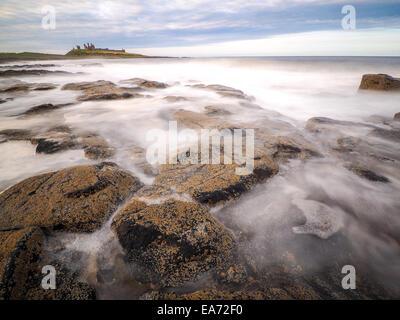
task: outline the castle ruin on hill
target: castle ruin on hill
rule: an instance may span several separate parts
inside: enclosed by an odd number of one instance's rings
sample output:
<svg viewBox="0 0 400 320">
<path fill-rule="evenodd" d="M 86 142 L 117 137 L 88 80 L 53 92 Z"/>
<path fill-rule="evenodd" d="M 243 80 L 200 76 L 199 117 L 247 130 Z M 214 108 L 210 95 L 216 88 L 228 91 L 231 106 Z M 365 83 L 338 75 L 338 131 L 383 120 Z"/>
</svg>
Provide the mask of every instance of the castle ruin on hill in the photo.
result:
<svg viewBox="0 0 400 320">
<path fill-rule="evenodd" d="M 83 45 L 83 47 L 82 49 L 80 45 L 76 45 L 76 50 L 84 50 L 91 51 L 98 50 L 105 51 L 116 52 L 120 52 L 125 53 L 125 49 L 117 50 L 110 49 L 106 48 L 96 48 L 94 44 L 88 42 Z"/>
</svg>

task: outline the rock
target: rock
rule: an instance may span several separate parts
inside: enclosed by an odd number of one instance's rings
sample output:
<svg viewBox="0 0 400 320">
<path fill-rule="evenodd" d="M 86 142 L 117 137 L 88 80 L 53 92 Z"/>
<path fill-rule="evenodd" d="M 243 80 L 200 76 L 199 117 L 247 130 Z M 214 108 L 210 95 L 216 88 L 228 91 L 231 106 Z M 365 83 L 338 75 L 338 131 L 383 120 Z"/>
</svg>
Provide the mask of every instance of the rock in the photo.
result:
<svg viewBox="0 0 400 320">
<path fill-rule="evenodd" d="M 394 120 L 400 121 L 400 111 L 398 114 L 397 112 L 394 116 Z"/>
<path fill-rule="evenodd" d="M 6 141 L 13 140 L 25 140 L 29 139 L 32 135 L 32 131 L 25 129 L 6 129 L 0 131 L 0 137 L 6 140 Z"/>
<path fill-rule="evenodd" d="M 70 83 L 65 85 L 60 89 L 63 90 L 77 90 L 77 91 L 90 89 L 95 87 L 102 86 L 115 86 L 115 84 L 109 81 L 99 80 L 98 81 L 90 82 L 86 82 Z"/>
<path fill-rule="evenodd" d="M 158 174 L 158 170 L 155 168 L 147 161 L 146 156 L 146 150 L 138 146 L 135 146 L 129 150 L 130 157 L 133 162 L 134 166 L 143 171 L 145 174 L 153 176 L 157 174 Z"/>
<path fill-rule="evenodd" d="M 57 88 L 57 85 L 46 83 L 28 83 L 24 82 L 20 81 L 22 82 L 17 82 L 10 85 L 2 86 L 0 89 L 0 93 L 5 93 L 22 92 L 26 92 L 30 90 L 40 91 L 49 90 Z"/>
<path fill-rule="evenodd" d="M 0 99 L 0 104 L 6 103 L 7 101 L 8 100 L 4 100 Z"/>
<path fill-rule="evenodd" d="M 50 104 L 44 104 L 33 107 L 22 113 L 19 115 L 32 115 L 41 114 L 52 111 L 68 106 L 72 105 L 72 103 L 69 103 L 65 104 L 60 104 L 56 105 Z"/>
<path fill-rule="evenodd" d="M 190 85 L 190 87 L 201 89 L 211 90 L 215 92 L 224 97 L 240 99 L 246 100 L 250 100 L 251 99 L 240 90 L 233 88 L 221 85 L 216 84 L 210 85 L 198 84 L 196 85 Z"/>
<path fill-rule="evenodd" d="M 224 108 L 225 107 L 213 106 L 206 106 L 205 108 L 204 106 L 205 112 L 206 114 L 210 116 L 218 116 L 231 115 L 232 113 Z"/>
<path fill-rule="evenodd" d="M 34 281 L 31 276 L 42 272 L 39 263 L 42 251 L 41 247 L 43 239 L 43 232 L 38 228 L 23 228 L 25 229 L 6 231 L 0 231 L 0 298 L 5 300 L 24 299 L 28 288 L 33 287 Z"/>
<path fill-rule="evenodd" d="M 172 103 L 186 101 L 187 101 L 191 100 L 185 97 L 179 96 L 167 96 L 163 98 L 163 100 L 167 100 L 165 101 Z"/>
<path fill-rule="evenodd" d="M 363 123 L 359 123 L 350 121 L 344 121 L 323 117 L 313 117 L 307 121 L 305 129 L 311 132 L 320 133 L 326 131 L 326 132 L 331 131 L 337 131 L 337 126 L 353 128 L 355 127 L 360 128 L 372 129 L 376 128 L 375 126 Z"/>
<path fill-rule="evenodd" d="M 49 75 L 47 74 L 54 75 L 60 75 L 71 74 L 71 73 L 64 71 L 53 71 L 37 69 L 31 69 L 27 70 L 10 70 L 0 71 L 0 77 L 4 77 L 23 76 L 32 76 Z"/>
<path fill-rule="evenodd" d="M 131 200 L 117 215 L 113 220 L 112 227 L 122 246 L 126 250 L 128 260 L 137 264 L 141 267 L 141 272 L 146 280 L 166 286 L 176 286 L 190 280 L 194 280 L 206 272 L 212 270 L 224 270 L 230 267 L 234 261 L 235 245 L 233 235 L 211 216 L 204 207 L 196 203 L 171 200 L 160 204 L 146 205 L 143 201 Z"/>
<path fill-rule="evenodd" d="M 175 190 L 180 193 L 186 193 L 194 199 L 201 203 L 207 204 L 211 206 L 215 206 L 235 199 L 252 188 L 255 184 L 264 182 L 273 176 L 278 172 L 278 165 L 269 158 L 265 158 L 255 161 L 255 168 L 251 174 L 244 176 L 236 174 L 236 169 L 239 166 L 235 164 L 228 165 L 222 164 L 189 165 L 179 164 L 161 165 L 160 172 L 156 177 L 153 184 L 157 186 L 164 186 Z"/>
<path fill-rule="evenodd" d="M 62 90 L 82 90 L 83 94 L 77 98 L 80 101 L 87 101 L 110 100 L 115 100 L 132 98 L 137 97 L 143 97 L 143 95 L 138 94 L 136 89 L 130 88 L 122 88 L 117 86 L 112 82 L 100 80 L 101 81 L 89 82 L 73 83 L 67 84 L 62 87 Z"/>
<path fill-rule="evenodd" d="M 57 85 L 42 83 L 43 84 L 39 84 L 33 87 L 33 90 L 36 91 L 44 91 L 51 90 L 57 88 Z"/>
<path fill-rule="evenodd" d="M 50 265 L 54 267 L 56 271 L 56 290 L 44 290 L 41 286 L 41 280 L 44 275 L 40 273 L 40 276 L 35 280 L 35 285 L 26 292 L 24 299 L 29 300 L 96 300 L 96 290 L 87 283 L 80 280 L 80 276 L 78 272 L 73 272 L 65 268 L 63 265 L 56 261 L 46 259 L 41 262 L 41 266 L 39 270 L 41 270 L 43 265 Z"/>
<path fill-rule="evenodd" d="M 359 89 L 364 90 L 374 90 L 383 91 L 400 90 L 400 79 L 398 78 L 394 78 L 388 75 L 384 74 L 365 74 L 367 75 L 363 75 L 363 76 Z"/>
<path fill-rule="evenodd" d="M 52 64 L 26 64 L 22 65 L 10 65 L 0 66 L 0 68 L 5 69 L 18 69 L 35 68 L 42 68 L 51 67 L 55 67 L 58 65 Z"/>
<path fill-rule="evenodd" d="M 77 143 L 83 147 L 86 157 L 93 160 L 104 159 L 112 157 L 115 153 L 115 149 L 111 147 L 107 141 L 99 135 L 93 133 L 87 132 L 89 133 L 79 133 L 77 136 Z"/>
<path fill-rule="evenodd" d="M 393 141 L 397 142 L 400 141 L 400 130 L 389 130 L 380 128 L 376 128 L 370 132 L 369 135 L 375 136 Z"/>
<path fill-rule="evenodd" d="M 381 176 L 372 171 L 368 169 L 357 167 L 351 166 L 347 166 L 347 170 L 348 169 L 357 175 L 368 180 L 375 182 L 380 182 L 387 183 L 391 181 L 387 178 L 383 176 Z"/>
<path fill-rule="evenodd" d="M 0 131 L 0 141 L 3 142 L 15 140 L 25 140 L 29 141 L 36 146 L 36 153 L 51 154 L 67 150 L 83 149 L 87 158 L 95 160 L 111 158 L 115 154 L 115 150 L 108 143 L 105 139 L 94 133 L 87 132 L 75 133 L 67 126 L 60 125 L 60 126 L 51 127 L 45 133 L 21 129 L 9 129 Z M 43 109 L 50 108 L 46 105 L 38 107 L 38 112 Z"/>
<path fill-rule="evenodd" d="M 138 78 L 134 78 L 132 79 L 122 80 L 121 83 L 136 85 L 140 87 L 155 89 L 163 89 L 168 87 L 168 85 L 164 83 L 160 82 L 147 80 L 145 79 Z"/>
<path fill-rule="evenodd" d="M 292 201 L 302 212 L 306 218 L 306 222 L 304 225 L 298 226 L 292 228 L 293 232 L 297 234 L 312 234 L 317 236 L 323 239 L 327 239 L 339 231 L 343 227 L 342 218 L 337 212 L 340 209 L 333 210 L 328 206 L 323 203 L 317 201 L 300 199 L 296 199 Z"/>
<path fill-rule="evenodd" d="M 111 163 L 102 163 L 97 165 L 85 166 L 77 166 L 54 172 L 43 174 L 29 178 L 17 184 L 0 194 L 0 230 L 20 229 L 32 226 L 44 227 L 54 230 L 85 232 L 96 230 L 104 223 L 123 201 L 142 186 L 141 182 L 128 172 Z"/>
<path fill-rule="evenodd" d="M 61 151 L 72 149 L 78 149 L 79 147 L 76 142 L 73 134 L 67 132 L 51 130 L 45 133 L 41 134 L 35 136 L 30 139 L 32 144 L 37 145 L 36 149 L 36 153 L 40 153 L 51 154 Z"/>
<path fill-rule="evenodd" d="M 88 284 L 78 281 L 78 275 L 67 270 L 55 261 L 41 261 L 44 254 L 42 247 L 45 238 L 44 234 L 40 228 L 33 227 L 18 230 L 0 231 L 0 300 L 59 300 L 96 299 L 96 292 Z M 43 289 L 41 282 L 44 276 L 41 268 L 46 265 L 50 265 L 56 268 L 56 289 L 52 290 L 47 290 Z"/>
<path fill-rule="evenodd" d="M 224 164 L 222 160 L 220 164 L 185 164 L 183 163 L 160 165 L 159 174 L 155 179 L 153 185 L 160 186 L 172 189 L 179 193 L 186 193 L 194 199 L 212 206 L 235 199 L 258 183 L 265 182 L 278 172 L 278 163 L 290 159 L 299 158 L 303 159 L 320 155 L 317 149 L 300 137 L 291 137 L 273 136 L 266 134 L 262 128 L 256 128 L 255 137 L 254 170 L 249 174 L 244 176 L 238 175 L 236 169 L 240 166 L 236 163 Z M 251 124 L 231 123 L 222 119 L 217 119 L 204 114 L 184 110 L 180 110 L 174 114 L 174 119 L 193 129 L 216 129 L 255 128 Z M 178 154 L 178 158 L 189 151 L 183 150 Z M 201 156 L 200 151 L 197 156 L 200 163 Z M 223 154 L 223 144 L 221 144 L 221 154 Z"/>
</svg>

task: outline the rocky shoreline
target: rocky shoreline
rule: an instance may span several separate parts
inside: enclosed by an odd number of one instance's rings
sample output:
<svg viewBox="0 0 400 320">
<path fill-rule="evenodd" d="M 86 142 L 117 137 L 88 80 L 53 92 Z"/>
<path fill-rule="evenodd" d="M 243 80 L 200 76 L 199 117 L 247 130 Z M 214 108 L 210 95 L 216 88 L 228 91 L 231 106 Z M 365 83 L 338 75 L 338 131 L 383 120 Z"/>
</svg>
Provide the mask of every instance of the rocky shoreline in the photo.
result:
<svg viewBox="0 0 400 320">
<path fill-rule="evenodd" d="M 332 265 L 324 265 L 315 272 L 310 272 L 303 258 L 288 252 L 273 258 L 274 264 L 265 264 L 254 245 L 252 232 L 230 218 L 230 208 L 245 201 L 249 191 L 274 179 L 292 162 L 306 163 L 324 158 L 327 152 L 333 155 L 339 166 L 353 174 L 355 179 L 377 184 L 390 184 L 393 176 L 400 179 L 400 154 L 385 145 L 385 141 L 400 143 L 399 113 L 392 120 L 384 119 L 385 130 L 380 124 L 355 123 L 319 117 L 307 120 L 305 131 L 313 137 L 312 142 L 291 124 L 265 117 L 259 121 L 243 122 L 231 117 L 232 111 L 223 106 L 208 105 L 202 112 L 180 109 L 173 111 L 170 118 L 193 130 L 212 129 L 255 128 L 255 166 L 252 174 L 245 176 L 235 175 L 236 164 L 171 164 L 154 167 L 146 161 L 143 148 L 132 148 L 132 161 L 144 172 L 154 177 L 152 184 L 145 185 L 137 176 L 112 161 L 116 151 L 106 138 L 95 132 L 83 132 L 62 123 L 45 128 L 8 128 L 0 131 L 0 143 L 25 140 L 35 146 L 37 154 L 54 154 L 70 150 L 80 150 L 95 164 L 75 166 L 30 177 L 0 192 L 0 299 L 95 299 L 105 282 L 110 288 L 124 280 L 137 299 L 389 299 L 398 297 L 399 292 L 389 290 L 371 275 L 371 270 L 361 261 L 343 233 L 329 218 L 329 210 L 314 199 L 305 199 L 297 204 L 324 218 L 312 220 L 306 213 L 307 220 L 297 231 L 313 241 L 313 249 L 323 255 L 338 247 L 343 248 Z M 150 80 L 132 78 L 116 83 L 104 80 L 67 83 L 60 88 L 64 92 L 79 92 L 77 99 L 68 103 L 52 103 L 37 105 L 15 116 L 20 118 L 43 117 L 83 102 L 146 99 L 155 91 L 167 89 L 171 84 Z M 100 255 L 89 258 L 76 257 L 90 262 L 75 269 L 58 259 L 66 244 L 45 246 L 54 236 L 73 233 L 90 235 L 100 231 L 108 223 L 113 236 L 111 242 L 122 254 L 113 256 L 121 262 L 108 268 Z M 250 96 L 240 90 L 220 85 L 196 84 L 192 89 L 210 91 L 221 97 L 233 99 L 245 108 L 259 108 Z M 57 85 L 20 82 L 0 88 L 0 96 L 16 99 L 32 90 L 55 90 Z M 400 80 L 385 75 L 365 75 L 362 80 L 360 90 L 398 90 Z M 341 287 L 341 266 L 346 264 L 358 265 L 357 291 L 343 291 Z M 54 265 L 58 272 L 56 290 L 43 290 L 40 285 L 43 265 Z M 0 72 L 0 77 L 57 74 L 61 71 L 38 70 L 22 66 Z M 400 239 L 396 229 L 388 226 L 380 231 L 382 237 L 389 238 L 395 248 L 400 248 Z M 361 135 L 354 136 L 345 135 L 350 128 L 380 141 L 373 145 Z M 190 97 L 164 96 L 170 104 L 190 101 Z M 305 217 L 301 215 L 294 221 L 286 221 L 289 230 Z M 275 231 L 265 229 L 266 247 L 272 240 L 267 237 Z M 297 235 L 290 231 L 288 237 Z"/>
</svg>

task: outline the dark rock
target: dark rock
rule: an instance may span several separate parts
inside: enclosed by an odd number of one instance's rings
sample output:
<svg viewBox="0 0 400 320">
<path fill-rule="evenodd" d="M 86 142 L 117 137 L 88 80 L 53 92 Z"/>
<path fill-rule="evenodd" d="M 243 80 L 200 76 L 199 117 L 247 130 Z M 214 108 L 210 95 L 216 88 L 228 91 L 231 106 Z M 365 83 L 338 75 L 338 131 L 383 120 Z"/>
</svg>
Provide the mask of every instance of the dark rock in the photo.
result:
<svg viewBox="0 0 400 320">
<path fill-rule="evenodd" d="M 134 79 L 122 80 L 121 83 L 123 83 L 130 84 L 139 86 L 140 87 L 155 89 L 163 89 L 168 87 L 168 85 L 164 83 L 160 82 L 147 80 L 146 79 L 136 78 L 132 78 Z"/>
<path fill-rule="evenodd" d="M 138 190 L 142 185 L 140 181 L 128 172 L 111 163 L 102 163 L 97 165 L 85 166 L 78 166 L 29 178 L 17 184 L 0 194 L 0 230 L 20 229 L 32 226 L 38 226 L 56 230 L 84 232 L 92 231 L 100 227 L 110 216 L 118 206 L 122 202 L 132 193 Z"/>
<path fill-rule="evenodd" d="M 391 181 L 387 178 L 383 176 L 378 175 L 374 172 L 368 169 L 357 167 L 349 166 L 348 169 L 357 175 L 368 180 L 375 182 L 380 182 L 387 183 Z"/>
<path fill-rule="evenodd" d="M 18 82 L 10 85 L 2 86 L 0 89 L 0 93 L 5 93 L 22 92 L 26 92 L 30 90 L 40 91 L 49 90 L 57 88 L 57 85 L 46 83 L 34 83 Z"/>
<path fill-rule="evenodd" d="M 0 137 L 4 138 L 6 141 L 13 140 L 25 140 L 29 139 L 32 135 L 33 134 L 32 131 L 24 129 L 6 129 L 0 131 Z"/>
<path fill-rule="evenodd" d="M 363 75 L 363 76 L 359 89 L 364 90 L 374 90 L 383 91 L 400 90 L 400 79 L 398 78 L 394 78 L 388 75 L 384 74 L 365 74 L 367 75 Z"/>
<path fill-rule="evenodd" d="M 43 232 L 38 228 L 26 228 L 20 230 L 0 231 L 0 299 L 9 300 L 20 299 L 24 299 L 28 289 L 33 286 L 32 274 L 40 273 L 41 269 L 39 264 L 42 251 Z"/>
<path fill-rule="evenodd" d="M 72 105 L 72 103 L 67 103 L 69 104 L 60 104 L 56 105 L 50 104 L 44 104 L 33 107 L 22 113 L 19 115 L 33 115 L 40 114 L 52 111 L 68 106 Z"/>
<path fill-rule="evenodd" d="M 22 65 L 10 65 L 0 66 L 0 68 L 5 69 L 18 69 L 35 68 L 42 68 L 51 67 L 55 67 L 58 65 L 52 64 L 26 64 Z"/>
<path fill-rule="evenodd" d="M 32 70 L 33 69 L 29 69 L 27 70 L 10 70 L 0 71 L 0 77 L 4 77 L 23 76 L 37 76 L 50 74 L 53 75 L 61 75 L 70 74 L 69 72 L 63 71 L 53 71 L 36 69 Z"/>
<path fill-rule="evenodd" d="M 206 114 L 212 116 L 218 116 L 231 115 L 232 113 L 224 108 L 225 107 L 213 106 L 206 106 L 205 108 L 204 106 L 205 112 Z"/>
<path fill-rule="evenodd" d="M 400 121 L 400 111 L 398 114 L 397 112 L 394 116 L 394 120 Z"/>
</svg>

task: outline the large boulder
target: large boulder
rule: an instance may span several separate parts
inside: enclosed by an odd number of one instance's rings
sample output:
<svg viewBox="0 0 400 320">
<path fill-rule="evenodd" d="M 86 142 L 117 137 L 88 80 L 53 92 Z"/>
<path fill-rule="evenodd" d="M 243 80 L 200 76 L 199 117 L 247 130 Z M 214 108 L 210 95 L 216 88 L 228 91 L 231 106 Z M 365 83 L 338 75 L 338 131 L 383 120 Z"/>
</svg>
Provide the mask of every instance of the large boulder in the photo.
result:
<svg viewBox="0 0 400 320">
<path fill-rule="evenodd" d="M 394 120 L 400 121 L 400 111 L 398 114 L 397 112 L 394 116 Z"/>
<path fill-rule="evenodd" d="M 138 264 L 145 280 L 161 284 L 161 286 L 176 286 L 190 280 L 194 280 L 211 269 L 218 271 L 222 269 L 227 269 L 234 264 L 235 248 L 235 242 L 232 234 L 210 215 L 206 208 L 197 203 L 173 200 L 169 200 L 160 204 L 148 204 L 134 199 L 129 202 L 118 214 L 113 220 L 112 227 L 122 246 L 126 250 L 128 260 Z M 239 274 L 245 271 L 235 268 Z"/>
<path fill-rule="evenodd" d="M 361 83 L 359 89 L 364 90 L 374 90 L 383 91 L 400 90 L 400 79 L 398 78 L 394 78 L 386 74 L 365 74 L 367 75 L 363 75 Z"/>
<path fill-rule="evenodd" d="M 33 226 L 45 227 L 54 230 L 60 230 L 82 232 L 92 231 L 99 228 L 110 216 L 125 199 L 142 186 L 141 182 L 128 172 L 111 163 L 102 163 L 97 165 L 72 167 L 60 171 L 43 174 L 29 178 L 17 184 L 0 194 L 0 230 L 20 229 Z"/>
</svg>

